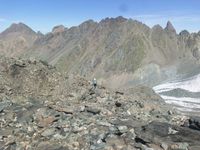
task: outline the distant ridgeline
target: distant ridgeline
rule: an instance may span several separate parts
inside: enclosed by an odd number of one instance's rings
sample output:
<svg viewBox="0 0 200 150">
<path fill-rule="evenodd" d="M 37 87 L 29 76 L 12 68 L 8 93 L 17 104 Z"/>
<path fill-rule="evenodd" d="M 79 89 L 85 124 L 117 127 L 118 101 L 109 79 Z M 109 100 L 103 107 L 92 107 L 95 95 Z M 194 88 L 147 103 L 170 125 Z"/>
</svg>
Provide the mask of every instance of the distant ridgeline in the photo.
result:
<svg viewBox="0 0 200 150">
<path fill-rule="evenodd" d="M 152 86 L 176 75 L 183 74 L 192 71 L 199 67 L 200 51 L 200 33 L 193 33 L 191 34 L 185 30 L 177 34 L 172 24 L 169 21 L 164 29 L 158 24 L 151 28 L 140 22 L 134 20 L 121 17 L 109 18 L 104 19 L 99 22 L 94 22 L 93 20 L 89 20 L 75 27 L 67 28 L 61 25 L 54 27 L 52 31 L 44 35 L 39 32 L 37 33 L 31 29 L 26 25 L 22 23 L 17 24 L 13 24 L 7 29 L 0 34 L 0 53 L 6 56 L 17 57 L 34 57 L 39 58 L 57 67 L 62 73 L 71 73 L 84 75 L 88 78 L 96 77 L 102 82 L 112 87 L 131 86 L 134 84 L 146 84 Z"/>
</svg>

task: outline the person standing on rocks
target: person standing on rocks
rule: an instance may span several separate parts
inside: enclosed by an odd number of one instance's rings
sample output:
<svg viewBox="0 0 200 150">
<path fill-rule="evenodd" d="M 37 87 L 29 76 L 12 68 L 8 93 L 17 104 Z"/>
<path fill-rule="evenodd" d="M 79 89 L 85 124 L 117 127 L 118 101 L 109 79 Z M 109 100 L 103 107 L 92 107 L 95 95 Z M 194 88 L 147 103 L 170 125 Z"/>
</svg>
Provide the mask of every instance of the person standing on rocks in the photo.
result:
<svg viewBox="0 0 200 150">
<path fill-rule="evenodd" d="M 97 85 L 97 81 L 95 77 L 93 80 L 93 88 L 96 89 Z"/>
</svg>

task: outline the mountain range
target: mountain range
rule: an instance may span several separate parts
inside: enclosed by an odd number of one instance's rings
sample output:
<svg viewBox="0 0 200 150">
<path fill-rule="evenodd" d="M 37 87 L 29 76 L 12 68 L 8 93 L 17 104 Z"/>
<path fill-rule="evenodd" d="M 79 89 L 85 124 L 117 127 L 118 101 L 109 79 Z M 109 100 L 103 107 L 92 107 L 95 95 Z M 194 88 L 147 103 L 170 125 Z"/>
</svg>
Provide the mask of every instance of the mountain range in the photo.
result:
<svg viewBox="0 0 200 150">
<path fill-rule="evenodd" d="M 54 27 L 51 32 L 44 34 L 34 31 L 29 27 L 23 23 L 13 24 L 7 29 L 0 34 L 0 54 L 9 57 L 35 57 L 47 62 L 52 65 L 56 66 L 62 73 L 71 74 L 79 74 L 89 79 L 96 77 L 99 81 L 108 86 L 113 88 L 128 87 L 137 84 L 144 84 L 152 86 L 157 84 L 165 80 L 175 78 L 178 76 L 186 76 L 191 73 L 197 73 L 199 69 L 200 49 L 200 33 L 190 33 L 186 30 L 177 33 L 171 22 L 168 20 L 166 27 L 162 28 L 160 25 L 156 25 L 151 28 L 141 22 L 131 19 L 127 19 L 120 16 L 116 18 L 106 18 L 98 22 L 90 20 L 84 22 L 78 26 L 67 28 L 62 25 Z"/>
</svg>

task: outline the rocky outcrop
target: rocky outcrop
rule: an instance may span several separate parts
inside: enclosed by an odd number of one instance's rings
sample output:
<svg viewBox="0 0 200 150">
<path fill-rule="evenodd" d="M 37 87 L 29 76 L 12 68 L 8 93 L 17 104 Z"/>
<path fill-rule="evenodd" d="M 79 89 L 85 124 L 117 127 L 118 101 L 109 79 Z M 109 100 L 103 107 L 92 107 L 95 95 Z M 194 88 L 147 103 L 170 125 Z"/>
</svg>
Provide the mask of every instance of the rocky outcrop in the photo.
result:
<svg viewBox="0 0 200 150">
<path fill-rule="evenodd" d="M 198 141 L 196 140 L 200 138 L 200 132 L 184 127 L 180 127 L 175 125 L 171 125 L 167 123 L 155 122 L 151 122 L 151 123 L 147 125 L 140 128 L 139 128 L 135 131 L 137 136 L 136 137 L 137 140 L 139 144 L 138 148 L 139 147 L 144 147 L 148 146 L 153 147 L 154 145 L 156 150 L 162 149 L 169 150 L 178 150 L 176 149 L 185 150 L 194 149 L 194 147 L 196 148 L 200 148 L 200 145 Z M 156 149 L 156 145 L 160 147 L 158 147 Z"/>
<path fill-rule="evenodd" d="M 189 36 L 191 34 L 186 30 L 184 30 L 180 32 L 179 35 L 182 36 Z"/>
<path fill-rule="evenodd" d="M 0 63 L 0 145 L 0 149 L 54 149 L 68 149 L 72 150 L 81 149 L 89 150 L 106 149 L 117 149 L 115 150 L 128 149 L 132 150 L 149 149 L 161 150 L 172 149 L 193 149 L 199 147 L 199 131 L 180 126 L 186 119 L 178 114 L 167 105 L 165 104 L 163 100 L 150 89 L 146 87 L 136 87 L 126 91 L 115 91 L 109 90 L 103 86 L 98 84 L 96 89 L 93 88 L 91 83 L 82 77 L 69 75 L 65 76 L 61 74 L 53 67 L 45 62 L 32 59 L 28 60 L 0 58 Z"/>
<path fill-rule="evenodd" d="M 199 130 L 200 132 L 200 117 L 196 116 L 197 117 L 193 116 L 189 118 L 189 119 L 184 122 L 183 126 L 186 127 L 196 130 Z"/>
<path fill-rule="evenodd" d="M 52 33 L 56 34 L 57 33 L 61 33 L 65 31 L 65 27 L 62 25 L 58 25 L 60 26 L 56 26 L 52 29 Z"/>
</svg>

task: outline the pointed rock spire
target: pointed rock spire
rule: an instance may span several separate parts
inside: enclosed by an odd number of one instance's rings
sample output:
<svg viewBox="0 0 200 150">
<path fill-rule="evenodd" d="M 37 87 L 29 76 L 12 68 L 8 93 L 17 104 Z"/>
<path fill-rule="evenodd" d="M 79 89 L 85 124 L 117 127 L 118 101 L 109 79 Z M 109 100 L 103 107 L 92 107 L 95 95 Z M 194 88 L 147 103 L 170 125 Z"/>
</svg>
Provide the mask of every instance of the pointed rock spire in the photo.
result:
<svg viewBox="0 0 200 150">
<path fill-rule="evenodd" d="M 168 21 L 166 26 L 165 29 L 165 30 L 169 32 L 176 33 L 176 31 L 174 27 L 170 21 Z"/>
</svg>

